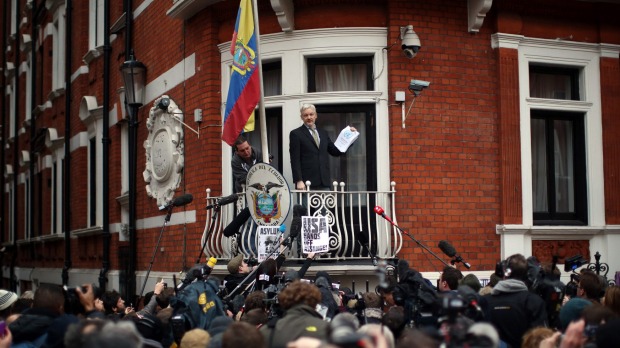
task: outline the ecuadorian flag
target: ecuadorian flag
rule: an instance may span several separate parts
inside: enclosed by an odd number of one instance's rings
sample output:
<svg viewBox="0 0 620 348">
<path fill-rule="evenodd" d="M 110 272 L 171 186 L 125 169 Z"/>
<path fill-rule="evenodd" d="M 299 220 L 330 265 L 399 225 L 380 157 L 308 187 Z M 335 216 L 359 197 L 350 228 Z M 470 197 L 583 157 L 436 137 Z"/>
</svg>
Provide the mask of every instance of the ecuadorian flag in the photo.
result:
<svg viewBox="0 0 620 348">
<path fill-rule="evenodd" d="M 251 0 L 241 0 L 231 44 L 231 53 L 233 57 L 233 62 L 229 88 L 224 116 L 222 140 L 232 146 L 242 130 L 247 132 L 254 130 L 254 111 L 260 97 L 260 83 L 258 70 L 259 64 L 259 58 L 257 54 L 257 42 L 253 12 Z"/>
</svg>

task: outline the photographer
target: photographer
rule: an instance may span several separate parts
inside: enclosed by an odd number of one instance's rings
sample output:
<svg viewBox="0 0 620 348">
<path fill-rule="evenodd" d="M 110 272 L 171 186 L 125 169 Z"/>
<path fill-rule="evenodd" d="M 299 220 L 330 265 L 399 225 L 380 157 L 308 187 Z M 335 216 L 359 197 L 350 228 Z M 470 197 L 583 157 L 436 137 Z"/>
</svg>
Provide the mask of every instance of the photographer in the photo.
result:
<svg viewBox="0 0 620 348">
<path fill-rule="evenodd" d="M 272 321 L 267 325 L 263 325 L 260 330 L 263 335 L 267 347 L 276 348 L 283 348 L 287 346 L 287 343 L 295 340 L 301 337 L 311 337 L 323 340 L 327 338 L 327 329 L 329 325 L 321 316 L 315 309 L 321 298 L 321 294 L 317 287 L 313 285 L 299 281 L 292 281 L 278 296 L 279 302 L 285 314 L 281 320 Z"/>
<path fill-rule="evenodd" d="M 529 291 L 526 283 L 527 279 L 528 265 L 526 258 L 520 254 L 516 254 L 509 257 L 501 266 L 500 272 L 504 279 L 498 282 L 490 294 L 481 298 L 480 305 L 484 312 L 485 319 L 493 324 L 498 331 L 501 339 L 511 347 L 520 347 L 522 338 L 528 329 L 539 326 L 546 326 L 547 316 L 544 302 L 541 297 Z"/>
</svg>

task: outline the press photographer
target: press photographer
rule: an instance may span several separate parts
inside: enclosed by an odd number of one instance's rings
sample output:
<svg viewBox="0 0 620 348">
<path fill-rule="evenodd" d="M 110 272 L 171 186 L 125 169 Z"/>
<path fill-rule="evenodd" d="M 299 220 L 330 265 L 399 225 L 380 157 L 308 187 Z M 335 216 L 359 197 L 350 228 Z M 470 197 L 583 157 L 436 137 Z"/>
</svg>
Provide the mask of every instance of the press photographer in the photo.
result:
<svg viewBox="0 0 620 348">
<path fill-rule="evenodd" d="M 498 331 L 501 340 L 513 347 L 520 347 L 522 338 L 526 331 L 534 327 L 547 325 L 546 305 L 541 297 L 530 291 L 526 285 L 528 273 L 528 264 L 526 258 L 520 254 L 515 254 L 500 262 L 496 268 L 496 274 L 502 278 L 493 289 L 490 295 L 481 297 L 480 305 L 484 313 L 485 320 L 491 322 Z"/>
</svg>

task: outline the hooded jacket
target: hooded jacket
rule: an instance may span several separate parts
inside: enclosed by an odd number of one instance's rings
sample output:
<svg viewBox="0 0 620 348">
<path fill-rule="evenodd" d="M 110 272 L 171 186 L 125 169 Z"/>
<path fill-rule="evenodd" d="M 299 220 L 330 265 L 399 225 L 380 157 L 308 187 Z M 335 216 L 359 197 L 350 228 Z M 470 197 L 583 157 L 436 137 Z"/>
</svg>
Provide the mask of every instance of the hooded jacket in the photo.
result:
<svg viewBox="0 0 620 348">
<path fill-rule="evenodd" d="M 540 296 L 530 292 L 524 282 L 516 279 L 507 279 L 499 282 L 493 289 L 490 295 L 486 295 L 481 298 L 480 304 L 485 316 L 485 320 L 491 322 L 498 331 L 501 339 L 511 347 L 520 347 L 522 338 L 526 331 L 531 328 L 541 326 L 547 326 L 547 315 L 544 302 Z"/>
<path fill-rule="evenodd" d="M 320 315 L 312 307 L 305 305 L 297 305 L 288 309 L 285 313 L 282 319 L 270 323 L 261 327 L 260 331 L 263 335 L 267 347 L 274 348 L 285 348 L 289 342 L 293 341 L 301 337 L 311 337 L 323 340 L 327 339 L 327 334 L 329 323 L 323 320 Z"/>
</svg>

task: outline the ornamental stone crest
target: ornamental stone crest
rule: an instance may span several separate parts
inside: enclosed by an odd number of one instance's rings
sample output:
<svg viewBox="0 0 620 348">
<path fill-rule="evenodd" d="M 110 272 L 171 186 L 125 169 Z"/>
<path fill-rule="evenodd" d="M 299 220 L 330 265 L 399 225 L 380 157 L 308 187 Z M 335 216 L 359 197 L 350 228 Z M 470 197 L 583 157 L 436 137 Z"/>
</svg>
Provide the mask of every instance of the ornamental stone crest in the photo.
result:
<svg viewBox="0 0 620 348">
<path fill-rule="evenodd" d="M 155 100 L 150 110 L 146 125 L 149 132 L 147 139 L 143 144 L 146 151 L 146 167 L 143 173 L 144 180 L 147 184 L 146 189 L 148 196 L 157 200 L 157 205 L 161 206 L 172 200 L 175 190 L 179 187 L 184 166 L 184 136 L 182 124 L 184 115 L 175 102 L 166 95 L 162 96 Z"/>
</svg>

